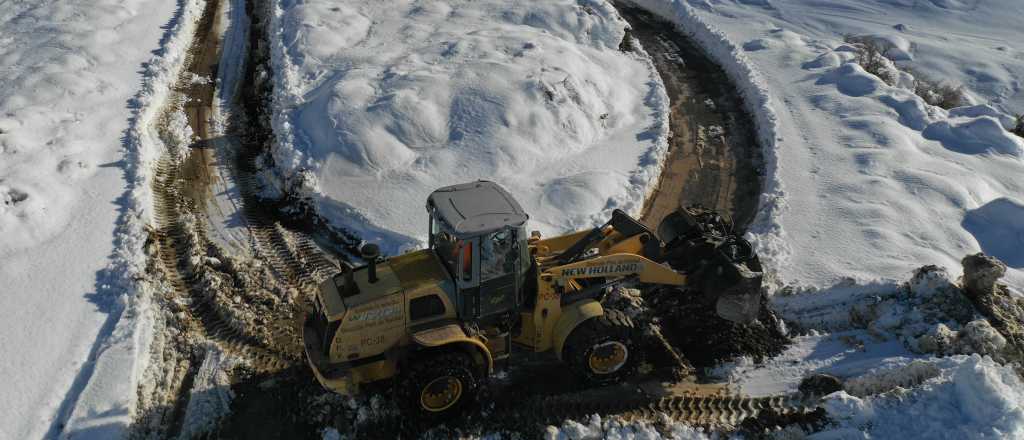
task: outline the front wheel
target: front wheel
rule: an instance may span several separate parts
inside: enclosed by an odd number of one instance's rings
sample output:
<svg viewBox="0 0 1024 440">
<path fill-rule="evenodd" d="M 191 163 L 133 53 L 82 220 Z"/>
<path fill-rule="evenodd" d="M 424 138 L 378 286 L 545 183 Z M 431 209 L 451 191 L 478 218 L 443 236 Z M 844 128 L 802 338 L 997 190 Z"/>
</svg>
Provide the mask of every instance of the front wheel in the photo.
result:
<svg viewBox="0 0 1024 440">
<path fill-rule="evenodd" d="M 606 309 L 604 315 L 588 319 L 575 328 L 569 336 L 563 349 L 563 358 L 572 370 L 586 382 L 596 385 L 602 385 L 620 382 L 629 376 L 639 364 L 641 355 L 636 342 L 638 338 L 636 329 L 631 320 L 622 312 L 614 309 Z"/>
<path fill-rule="evenodd" d="M 478 383 L 474 374 L 475 366 L 469 355 L 455 351 L 451 351 L 426 356 L 411 360 L 399 384 L 397 399 L 406 415 L 425 421 L 439 421 L 460 412 L 475 395 Z"/>
</svg>

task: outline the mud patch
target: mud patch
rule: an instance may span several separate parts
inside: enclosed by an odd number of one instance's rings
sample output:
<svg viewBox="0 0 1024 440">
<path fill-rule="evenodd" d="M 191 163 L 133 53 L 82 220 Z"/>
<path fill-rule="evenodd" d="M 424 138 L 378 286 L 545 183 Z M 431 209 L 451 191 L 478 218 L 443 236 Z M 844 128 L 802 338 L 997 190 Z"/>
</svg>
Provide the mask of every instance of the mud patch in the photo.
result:
<svg viewBox="0 0 1024 440">
<path fill-rule="evenodd" d="M 753 130 L 752 118 L 745 112 L 742 99 L 724 71 L 670 24 L 656 18 L 644 10 L 619 4 L 618 9 L 631 28 L 619 49 L 633 49 L 632 37 L 636 39 L 650 56 L 666 88 L 670 103 L 670 125 L 669 152 L 656 190 L 646 202 L 641 221 L 653 228 L 669 213 L 683 206 L 700 204 L 728 216 L 742 235 L 757 212 L 762 185 L 762 151 Z"/>
<path fill-rule="evenodd" d="M 648 296 L 649 308 L 657 314 L 666 338 L 685 355 L 694 366 L 699 369 L 712 367 L 719 363 L 743 356 L 750 357 L 757 363 L 780 354 L 789 343 L 782 323 L 772 310 L 766 298 L 762 296 L 760 313 L 757 320 L 749 324 L 740 324 L 723 319 L 715 313 L 715 304 L 698 293 L 673 289 L 665 289 Z"/>
<path fill-rule="evenodd" d="M 812 411 L 805 413 L 784 414 L 771 410 L 763 412 L 756 417 L 748 418 L 742 423 L 737 432 L 742 438 L 755 440 L 799 439 L 811 434 L 820 431 L 832 423 L 823 407 Z"/>
</svg>

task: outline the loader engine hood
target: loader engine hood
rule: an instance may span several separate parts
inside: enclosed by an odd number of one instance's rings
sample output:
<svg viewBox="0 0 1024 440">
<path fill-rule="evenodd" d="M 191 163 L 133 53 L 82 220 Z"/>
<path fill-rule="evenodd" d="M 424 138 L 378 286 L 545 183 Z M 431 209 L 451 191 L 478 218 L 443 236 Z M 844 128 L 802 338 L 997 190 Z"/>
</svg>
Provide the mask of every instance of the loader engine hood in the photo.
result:
<svg viewBox="0 0 1024 440">
<path fill-rule="evenodd" d="M 440 285 L 447 292 L 452 284 L 440 262 L 433 251 L 426 249 L 391 258 L 376 265 L 376 282 L 370 282 L 368 266 L 353 268 L 343 264 L 342 271 L 323 281 L 319 286 L 318 300 L 328 321 L 334 321 L 342 318 L 347 310 L 369 303 L 383 297 L 420 288 L 429 285 Z"/>
<path fill-rule="evenodd" d="M 328 321 L 334 321 L 342 318 L 347 310 L 402 291 L 402 287 L 389 262 L 377 263 L 376 273 L 377 277 L 376 282 L 371 283 L 369 279 L 369 272 L 366 266 L 355 268 L 343 264 L 342 271 L 323 281 L 319 287 L 318 298 Z"/>
</svg>

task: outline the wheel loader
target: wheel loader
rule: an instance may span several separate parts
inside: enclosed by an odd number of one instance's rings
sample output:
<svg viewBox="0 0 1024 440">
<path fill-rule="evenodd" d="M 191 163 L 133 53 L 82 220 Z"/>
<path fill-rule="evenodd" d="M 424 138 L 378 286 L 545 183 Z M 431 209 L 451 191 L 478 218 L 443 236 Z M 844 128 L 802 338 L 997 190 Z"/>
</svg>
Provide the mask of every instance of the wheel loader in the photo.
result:
<svg viewBox="0 0 1024 440">
<path fill-rule="evenodd" d="M 461 410 L 498 365 L 514 365 L 516 352 L 547 352 L 592 385 L 615 383 L 630 375 L 637 365 L 639 330 L 623 312 L 602 306 L 601 298 L 615 286 L 635 286 L 644 289 L 669 286 L 700 290 L 721 317 L 738 323 L 755 320 L 760 306 L 761 267 L 747 242 L 731 233 L 727 223 L 712 212 L 698 208 L 680 210 L 666 217 L 656 233 L 618 209 L 607 223 L 591 229 L 545 239 L 536 231 L 526 235 L 528 216 L 509 192 L 491 181 L 479 181 L 437 189 L 428 197 L 426 207 L 429 218 L 429 248 L 383 259 L 376 244 L 365 244 L 361 250 L 364 266 L 349 267 L 320 283 L 313 311 L 306 317 L 303 334 L 306 356 L 318 381 L 328 390 L 350 395 L 369 382 L 391 381 L 396 399 L 406 415 L 437 419 Z"/>
</svg>

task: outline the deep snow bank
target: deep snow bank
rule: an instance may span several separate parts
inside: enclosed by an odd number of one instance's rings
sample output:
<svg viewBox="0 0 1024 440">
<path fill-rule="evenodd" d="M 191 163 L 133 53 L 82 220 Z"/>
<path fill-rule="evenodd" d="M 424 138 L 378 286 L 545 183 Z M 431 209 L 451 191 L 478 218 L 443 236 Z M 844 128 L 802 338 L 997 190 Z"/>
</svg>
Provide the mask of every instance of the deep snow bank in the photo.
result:
<svg viewBox="0 0 1024 440">
<path fill-rule="evenodd" d="M 140 66 L 153 55 L 175 13 L 176 2 L 145 0 L 6 1 L 0 9 L 0 102 L 0 287 L 5 304 L 0 309 L 0 374 L 4 379 L 0 388 L 0 438 L 32 438 L 73 432 L 79 437 L 110 438 L 129 424 L 136 390 L 134 382 L 142 334 L 138 333 L 140 310 L 133 308 L 136 272 L 143 263 L 141 226 L 137 220 L 139 204 L 125 191 L 137 171 L 121 149 L 133 106 L 128 101 L 139 91 Z"/>
<path fill-rule="evenodd" d="M 687 2 L 692 28 L 703 28 L 734 44 L 732 53 L 761 73 L 774 106 L 780 142 L 776 145 L 775 177 L 787 190 L 777 220 L 792 252 L 772 265 L 785 283 L 833 289 L 851 279 L 855 285 L 869 287 L 879 279 L 898 279 L 922 264 L 939 264 L 958 276 L 962 256 L 985 249 L 1017 262 L 1024 251 L 1015 221 L 990 217 L 1000 199 L 1019 206 L 1024 192 L 1024 141 L 1005 131 L 1013 113 L 1024 112 L 1024 53 L 1014 46 L 1019 37 L 1019 21 L 1024 5 L 1012 0 L 996 0 L 981 7 L 961 8 L 950 2 L 933 2 L 772 0 L 760 2 L 726 0 L 718 2 Z M 927 104 L 913 92 L 914 74 L 902 73 L 890 85 L 857 64 L 853 46 L 843 42 L 846 35 L 890 43 L 889 61 L 935 79 L 964 83 L 970 105 L 948 111 Z M 1024 286 L 1024 272 L 1014 268 L 1005 278 L 1010 285 Z M 676 1 L 646 2 L 662 8 L 681 8 Z M 993 236 L 1010 241 L 1004 247 L 992 242 Z"/>
<path fill-rule="evenodd" d="M 813 438 L 862 438 L 865 432 L 870 438 L 887 439 L 922 438 L 997 439 L 1024 437 L 1024 386 L 1012 368 L 996 364 L 990 358 L 972 355 L 903 363 L 899 365 L 882 367 L 848 380 L 847 391 L 867 390 L 871 395 L 857 397 L 841 390 L 825 398 L 824 405 L 830 417 L 839 422 L 839 426 L 814 435 Z M 920 375 L 922 369 L 929 370 L 925 376 Z M 909 383 L 924 381 L 910 388 Z"/>
<path fill-rule="evenodd" d="M 532 226 L 547 233 L 592 225 L 607 218 L 614 207 L 638 212 L 649 189 L 656 184 L 667 143 L 667 100 L 655 70 L 645 58 L 618 50 L 625 24 L 604 1 L 513 3 L 492 0 L 465 3 L 345 2 L 315 0 L 281 4 L 274 19 L 274 37 L 276 163 L 289 186 L 300 180 L 320 211 L 336 224 L 359 233 L 365 239 L 383 242 L 390 253 L 424 238 L 427 229 L 423 207 L 428 192 L 440 186 L 483 178 L 506 185 L 530 213 Z"/>
</svg>

